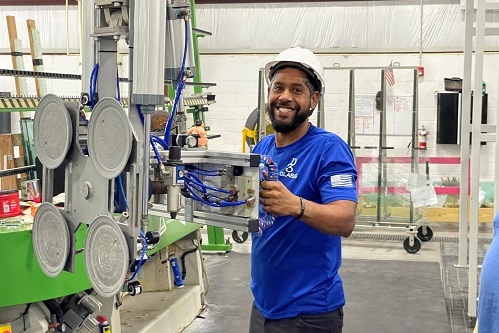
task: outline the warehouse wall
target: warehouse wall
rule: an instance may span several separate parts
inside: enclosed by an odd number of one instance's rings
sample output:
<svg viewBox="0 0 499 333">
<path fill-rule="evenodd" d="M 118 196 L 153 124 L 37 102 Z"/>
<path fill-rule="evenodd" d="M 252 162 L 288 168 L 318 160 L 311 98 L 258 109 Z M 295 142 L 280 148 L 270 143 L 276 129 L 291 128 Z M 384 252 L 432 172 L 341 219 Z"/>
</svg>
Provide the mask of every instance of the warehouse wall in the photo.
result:
<svg viewBox="0 0 499 333">
<path fill-rule="evenodd" d="M 425 0 L 422 12 L 419 0 L 405 1 L 359 1 L 347 3 L 312 3 L 302 8 L 300 4 L 238 5 L 203 5 L 196 8 L 197 26 L 215 34 L 200 39 L 202 81 L 218 84 L 208 90 L 215 94 L 217 103 L 210 106 L 206 119 L 213 132 L 223 136 L 210 142 L 210 149 L 241 151 L 242 131 L 249 113 L 257 106 L 258 70 L 280 50 L 291 45 L 306 46 L 317 51 L 323 66 L 340 65 L 344 67 L 386 66 L 393 61 L 403 66 L 425 66 L 425 76 L 418 79 L 419 91 L 419 125 L 425 125 L 429 132 L 428 151 L 420 154 L 431 156 L 459 156 L 459 145 L 436 145 L 436 92 L 444 89 L 444 78 L 456 76 L 461 77 L 463 72 L 464 17 L 459 0 Z M 81 73 L 81 60 L 79 56 L 78 15 L 76 6 L 68 7 L 67 15 L 64 6 L 46 7 L 0 7 L 0 16 L 16 15 L 19 36 L 25 51 L 29 53 L 25 23 L 26 17 L 35 19 L 41 34 L 44 53 L 57 53 L 43 56 L 46 72 Z M 348 71 L 326 71 L 325 127 L 345 138 L 347 133 Z M 496 123 L 499 54 L 493 53 L 499 46 L 499 37 L 487 37 L 486 48 L 492 51 L 486 54 L 484 75 L 489 95 L 489 123 Z M 380 70 L 359 71 L 356 76 L 356 94 L 374 95 L 380 86 Z M 396 84 L 387 90 L 390 96 L 406 96 L 412 93 L 412 74 L 408 71 L 394 69 Z M 48 91 L 64 96 L 80 95 L 82 85 L 76 81 L 47 80 Z M 481 147 L 483 179 L 493 180 L 493 143 Z M 0 68 L 12 68 L 8 47 L 6 24 L 0 24 L 0 52 Z M 388 137 L 388 145 L 396 147 L 398 155 L 408 155 L 409 137 Z M 14 91 L 14 79 L 11 77 L 0 77 L 0 91 Z M 127 55 L 120 57 L 120 75 L 126 78 L 128 70 Z M 358 137 L 359 145 L 377 145 L 377 137 Z M 33 79 L 27 79 L 30 94 L 35 92 Z M 499 15 L 489 15 L 488 21 L 499 22 Z M 30 70 L 31 58 L 25 56 L 26 69 Z M 13 130 L 20 128 L 14 116 Z M 126 86 L 122 85 L 122 93 L 126 94 Z M 67 51 L 78 55 L 65 55 Z"/>
<path fill-rule="evenodd" d="M 203 82 L 212 82 L 218 85 L 207 90 L 216 95 L 216 103 L 211 105 L 206 115 L 207 123 L 211 128 L 212 133 L 222 134 L 222 137 L 210 141 L 210 149 L 230 151 L 241 151 L 242 139 L 242 132 L 249 114 L 258 106 L 258 70 L 275 55 L 236 54 L 232 55 L 211 55 L 205 54 L 201 56 L 202 78 Z M 459 54 L 423 54 L 423 60 L 426 75 L 418 79 L 419 95 L 419 126 L 424 125 L 429 132 L 428 151 L 420 154 L 424 156 L 459 156 L 460 145 L 436 145 L 436 92 L 444 90 L 444 77 L 463 76 L 463 56 Z M 325 118 L 325 127 L 346 139 L 347 131 L 348 101 L 348 71 L 326 70 Z M 414 66 L 419 64 L 419 55 L 401 54 L 379 55 L 348 54 L 340 55 L 320 54 L 319 58 L 324 66 L 339 64 L 344 67 L 387 66 L 391 61 L 398 62 L 403 66 Z M 496 124 L 498 91 L 499 87 L 497 65 L 499 61 L 499 54 L 486 54 L 484 78 L 489 95 L 488 124 Z M 46 72 L 78 73 L 81 69 L 78 56 L 54 56 L 44 56 Z M 380 70 L 357 70 L 356 81 L 357 94 L 362 95 L 376 94 L 380 86 Z M 412 71 L 394 69 L 395 85 L 388 89 L 388 94 L 398 96 L 412 95 Z M 80 81 L 47 80 L 48 91 L 64 96 L 80 95 Z M 495 144 L 490 143 L 481 147 L 482 179 L 491 181 L 494 176 L 494 154 Z M 396 156 L 409 156 L 408 145 L 411 137 L 388 137 L 388 145 L 396 147 Z M 14 79 L 10 77 L 3 77 L 0 81 L 0 91 L 14 91 Z M 378 145 L 377 137 L 358 136 L 359 145 Z M 0 56 L 0 68 L 10 68 L 10 56 Z M 441 169 L 442 174 L 458 174 L 458 167 L 449 166 Z M 123 55 L 120 73 L 127 73 L 128 64 L 127 57 Z M 34 94 L 34 79 L 28 78 L 28 89 Z M 126 94 L 127 86 L 122 84 L 122 94 Z M 19 127 L 16 119 L 13 124 L 13 130 Z M 185 93 L 189 96 L 190 92 L 188 88 Z M 315 123 L 315 115 L 311 119 Z M 432 173 L 440 172 L 433 169 Z"/>
<path fill-rule="evenodd" d="M 229 149 L 237 151 L 241 150 L 241 131 L 250 112 L 258 105 L 258 70 L 268 61 L 272 60 L 273 56 L 253 55 L 206 55 L 202 57 L 203 81 L 210 82 L 217 82 L 217 86 L 209 89 L 216 97 L 217 103 L 210 106 L 207 118 L 213 132 L 222 134 L 222 138 L 213 140 L 210 144 L 210 149 Z M 463 57 L 459 54 L 429 54 L 424 56 L 425 76 L 418 79 L 419 97 L 419 126 L 424 125 L 429 132 L 428 150 L 420 156 L 460 156 L 460 145 L 436 145 L 436 112 L 437 108 L 436 93 L 444 90 L 444 77 L 463 76 Z M 325 127 L 346 139 L 348 110 L 348 71 L 332 71 L 326 70 L 325 116 Z M 337 63 L 344 67 L 387 66 L 392 60 L 398 62 L 403 66 L 416 66 L 419 62 L 418 55 L 393 54 L 389 55 L 323 55 L 318 56 L 325 67 Z M 489 94 L 488 123 L 495 124 L 497 119 L 498 79 L 497 64 L 499 60 L 499 54 L 490 54 L 485 57 L 484 79 Z M 358 70 L 356 76 L 356 94 L 375 94 L 380 88 L 380 70 Z M 394 69 L 396 84 L 387 90 L 389 95 L 411 96 L 413 74 L 409 71 Z M 490 143 L 481 147 L 482 179 L 492 180 L 494 176 L 494 156 L 495 144 Z M 411 137 L 388 137 L 387 144 L 396 148 L 395 156 L 409 156 L 410 152 L 407 148 Z M 359 137 L 357 142 L 362 145 L 378 145 L 377 137 Z M 438 171 L 432 169 L 432 173 L 449 173 L 459 175 L 458 167 L 447 166 Z"/>
</svg>

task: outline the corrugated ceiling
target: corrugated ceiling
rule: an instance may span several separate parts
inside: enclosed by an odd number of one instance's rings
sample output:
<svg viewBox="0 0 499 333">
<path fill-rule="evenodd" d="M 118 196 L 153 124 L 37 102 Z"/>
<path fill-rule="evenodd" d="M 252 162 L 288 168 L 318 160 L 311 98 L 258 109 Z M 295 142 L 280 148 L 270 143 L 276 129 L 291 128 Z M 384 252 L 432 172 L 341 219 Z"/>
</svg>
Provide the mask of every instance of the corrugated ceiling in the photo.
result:
<svg viewBox="0 0 499 333">
<path fill-rule="evenodd" d="M 46 6 L 55 5 L 65 5 L 67 0 L 0 0 L 0 6 L 27 6 L 48 5 Z M 239 3 L 271 3 L 294 2 L 317 2 L 317 0 L 293 0 L 279 1 L 257 0 L 196 0 L 196 4 L 216 4 Z M 68 0 L 68 5 L 77 5 L 77 0 Z M 345 0 L 326 0 L 329 2 L 344 2 Z M 364 1 L 362 0 L 346 0 L 348 1 Z"/>
</svg>

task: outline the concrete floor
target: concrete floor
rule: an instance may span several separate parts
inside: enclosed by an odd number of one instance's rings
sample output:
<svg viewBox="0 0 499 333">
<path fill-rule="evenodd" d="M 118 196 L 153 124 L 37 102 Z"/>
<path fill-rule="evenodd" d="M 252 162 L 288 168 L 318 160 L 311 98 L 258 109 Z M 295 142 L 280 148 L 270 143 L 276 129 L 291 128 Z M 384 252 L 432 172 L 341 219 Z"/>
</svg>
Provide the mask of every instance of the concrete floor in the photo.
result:
<svg viewBox="0 0 499 333">
<path fill-rule="evenodd" d="M 345 286 L 347 301 L 345 308 L 345 320 L 344 333 L 368 332 L 373 333 L 425 332 L 446 333 L 471 333 L 470 320 L 467 316 L 467 270 L 453 267 L 457 261 L 458 245 L 456 241 L 458 226 L 453 223 L 431 224 L 434 234 L 434 240 L 423 243 L 420 251 L 415 254 L 408 254 L 403 248 L 401 239 L 406 237 L 403 229 L 368 229 L 358 228 L 352 237 L 343 241 L 343 265 L 341 271 Z M 232 252 L 226 253 L 204 253 L 205 263 L 210 281 L 210 288 L 207 298 L 208 303 L 206 309 L 183 331 L 184 333 L 213 332 L 244 333 L 248 332 L 249 316 L 252 297 L 249 287 L 249 267 L 251 238 L 241 244 L 234 243 Z M 480 229 L 480 238 L 490 239 L 492 231 L 490 224 L 481 224 Z M 487 246 L 485 240 L 479 248 L 479 262 L 481 262 Z M 226 238 L 230 237 L 229 231 Z"/>
</svg>

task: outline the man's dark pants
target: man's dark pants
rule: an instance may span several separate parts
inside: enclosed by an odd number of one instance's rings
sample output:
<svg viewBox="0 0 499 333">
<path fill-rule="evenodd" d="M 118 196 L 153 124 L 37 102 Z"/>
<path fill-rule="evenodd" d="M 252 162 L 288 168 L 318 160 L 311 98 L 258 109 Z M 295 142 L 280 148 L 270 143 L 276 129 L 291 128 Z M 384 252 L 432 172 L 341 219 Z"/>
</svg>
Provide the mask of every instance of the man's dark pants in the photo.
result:
<svg viewBox="0 0 499 333">
<path fill-rule="evenodd" d="M 300 315 L 296 317 L 281 319 L 277 320 L 267 319 L 259 312 L 257 308 L 253 305 L 251 313 L 249 333 L 341 333 L 343 325 L 343 309 L 341 308 L 335 311 L 323 314 L 305 315 Z"/>
</svg>

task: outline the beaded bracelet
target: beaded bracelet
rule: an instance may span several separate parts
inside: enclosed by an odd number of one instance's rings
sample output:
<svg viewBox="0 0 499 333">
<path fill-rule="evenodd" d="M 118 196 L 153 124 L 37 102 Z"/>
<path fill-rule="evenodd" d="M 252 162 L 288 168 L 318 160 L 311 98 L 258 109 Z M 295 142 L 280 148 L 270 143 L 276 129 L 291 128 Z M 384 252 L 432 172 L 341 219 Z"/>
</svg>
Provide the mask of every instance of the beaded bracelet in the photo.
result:
<svg viewBox="0 0 499 333">
<path fill-rule="evenodd" d="M 301 206 L 301 210 L 298 216 L 297 215 L 297 219 L 301 219 L 303 217 L 305 210 L 305 202 L 303 198 L 301 197 L 299 197 Z"/>
</svg>

